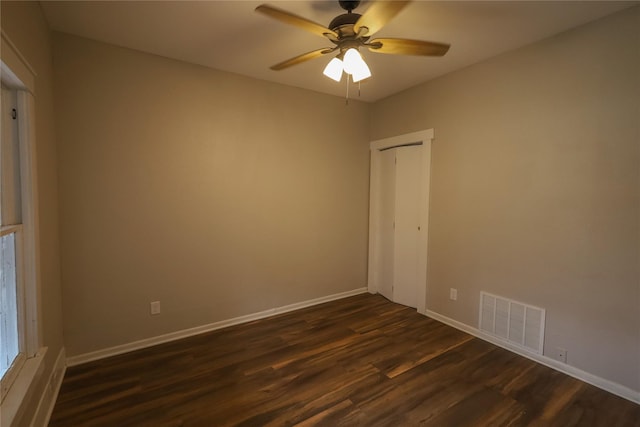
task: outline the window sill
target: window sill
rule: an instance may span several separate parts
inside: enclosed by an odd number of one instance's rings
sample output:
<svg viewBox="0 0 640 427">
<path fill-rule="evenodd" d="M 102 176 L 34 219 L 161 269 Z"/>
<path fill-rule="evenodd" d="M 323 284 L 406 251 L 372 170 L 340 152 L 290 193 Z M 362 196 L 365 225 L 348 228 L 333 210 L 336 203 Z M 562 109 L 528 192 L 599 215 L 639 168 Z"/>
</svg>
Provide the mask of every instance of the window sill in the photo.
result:
<svg viewBox="0 0 640 427">
<path fill-rule="evenodd" d="M 32 387 L 42 375 L 44 367 L 43 360 L 48 348 L 44 347 L 37 352 L 35 356 L 27 359 L 10 388 L 0 406 L 0 425 L 9 427 L 12 426 L 24 402 L 33 391 Z"/>
</svg>

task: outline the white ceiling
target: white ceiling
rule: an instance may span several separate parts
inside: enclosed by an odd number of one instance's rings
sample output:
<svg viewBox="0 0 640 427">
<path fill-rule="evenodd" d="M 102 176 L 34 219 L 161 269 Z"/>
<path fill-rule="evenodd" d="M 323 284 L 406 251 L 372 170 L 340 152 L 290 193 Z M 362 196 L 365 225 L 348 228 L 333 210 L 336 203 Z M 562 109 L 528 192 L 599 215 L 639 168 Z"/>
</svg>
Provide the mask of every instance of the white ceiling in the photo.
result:
<svg viewBox="0 0 640 427">
<path fill-rule="evenodd" d="M 271 71 L 269 66 L 305 52 L 332 45 L 328 40 L 253 12 L 256 6 L 265 2 L 327 26 L 332 18 L 343 12 L 336 1 L 321 0 L 307 1 L 237 1 L 181 1 L 97 1 L 41 2 L 43 11 L 52 29 L 100 41 L 264 80 L 281 83 L 344 97 L 346 82 L 336 83 L 321 74 L 330 56 L 320 58 L 280 71 Z M 363 55 L 374 75 L 362 84 L 361 100 L 375 101 L 439 76 L 462 68 L 507 51 L 523 46 L 639 3 L 626 1 L 544 1 L 536 2 L 514 1 L 413 1 L 375 37 L 397 37 L 449 43 L 452 47 L 443 58 L 386 55 L 364 51 Z M 369 4 L 365 0 L 355 12 L 363 13 Z"/>
</svg>

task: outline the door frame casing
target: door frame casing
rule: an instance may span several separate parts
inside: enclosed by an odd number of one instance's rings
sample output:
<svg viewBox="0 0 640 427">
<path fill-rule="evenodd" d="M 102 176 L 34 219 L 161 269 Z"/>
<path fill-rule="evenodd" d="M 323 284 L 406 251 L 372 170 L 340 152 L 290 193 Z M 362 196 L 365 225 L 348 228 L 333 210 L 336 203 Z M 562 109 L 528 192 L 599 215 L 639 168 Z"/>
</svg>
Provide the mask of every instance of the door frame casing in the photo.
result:
<svg viewBox="0 0 640 427">
<path fill-rule="evenodd" d="M 429 129 L 415 132 L 378 140 L 370 141 L 370 188 L 369 231 L 368 284 L 368 292 L 375 294 L 379 291 L 378 271 L 380 263 L 379 256 L 380 251 L 379 246 L 380 238 L 379 209 L 380 199 L 379 195 L 381 179 L 380 156 L 381 150 L 415 144 L 422 145 L 421 183 L 420 190 L 420 225 L 418 235 L 419 246 L 418 261 L 418 292 L 417 311 L 422 314 L 426 314 L 428 236 L 429 204 L 431 157 L 431 145 L 434 138 L 434 129 Z"/>
</svg>

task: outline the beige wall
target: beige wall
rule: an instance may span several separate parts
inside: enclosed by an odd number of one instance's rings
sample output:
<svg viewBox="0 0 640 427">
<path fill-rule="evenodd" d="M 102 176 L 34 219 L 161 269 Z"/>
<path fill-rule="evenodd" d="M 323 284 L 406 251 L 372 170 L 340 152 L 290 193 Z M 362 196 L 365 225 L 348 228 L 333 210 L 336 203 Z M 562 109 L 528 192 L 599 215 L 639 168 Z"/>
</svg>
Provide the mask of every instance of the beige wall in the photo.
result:
<svg viewBox="0 0 640 427">
<path fill-rule="evenodd" d="M 634 8 L 536 44 L 468 68 L 375 103 L 370 120 L 373 140 L 427 128 L 435 128 L 435 141 L 433 147 L 427 308 L 477 328 L 479 292 L 483 290 L 547 308 L 545 354 L 553 357 L 556 346 L 566 348 L 571 365 L 639 391 L 640 379 L 639 167 L 640 47 L 638 35 L 640 8 Z M 458 301 L 448 300 L 450 287 L 458 288 Z"/>
<path fill-rule="evenodd" d="M 56 124 L 59 138 L 61 220 L 65 341 L 71 356 L 366 286 L 368 187 L 368 105 L 352 101 L 347 107 L 343 99 L 260 81 L 57 33 L 54 42 Z M 149 302 L 160 300 L 163 314 L 149 316 Z"/>
<path fill-rule="evenodd" d="M 58 195 L 56 149 L 54 136 L 51 46 L 51 36 L 38 3 L 32 2 L 1 2 L 1 28 L 37 73 L 35 81 L 35 105 L 37 166 L 40 216 L 40 252 L 41 274 L 40 305 L 42 339 L 43 345 L 48 347 L 41 383 L 36 386 L 35 397 L 24 406 L 23 412 L 29 415 L 34 413 L 44 386 L 44 381 L 48 379 L 55 361 L 63 345 L 60 268 L 58 226 Z"/>
</svg>

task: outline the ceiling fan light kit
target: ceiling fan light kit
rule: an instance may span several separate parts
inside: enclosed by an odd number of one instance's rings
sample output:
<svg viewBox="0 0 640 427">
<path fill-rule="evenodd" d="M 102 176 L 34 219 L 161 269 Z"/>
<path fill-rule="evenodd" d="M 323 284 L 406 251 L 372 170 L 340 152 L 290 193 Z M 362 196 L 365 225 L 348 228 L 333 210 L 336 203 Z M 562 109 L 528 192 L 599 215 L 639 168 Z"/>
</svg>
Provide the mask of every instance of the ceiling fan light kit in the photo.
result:
<svg viewBox="0 0 640 427">
<path fill-rule="evenodd" d="M 335 17 L 330 23 L 328 28 L 302 17 L 266 4 L 257 7 L 256 11 L 277 20 L 300 28 L 328 39 L 334 46 L 315 50 L 292 58 L 272 66 L 272 70 L 281 70 L 333 52 L 338 51 L 338 55 L 331 60 L 324 69 L 323 74 L 337 82 L 341 81 L 343 71 L 352 77 L 353 82 L 359 82 L 372 76 L 371 71 L 359 52 L 360 47 L 368 48 L 370 52 L 392 54 L 428 56 L 443 56 L 448 50 L 450 46 L 446 44 L 416 40 L 385 38 L 370 40 L 371 36 L 378 31 L 408 5 L 411 1 L 384 1 L 372 2 L 371 6 L 361 15 L 352 11 L 359 5 L 360 1 L 339 1 L 340 6 L 348 12 Z"/>
<path fill-rule="evenodd" d="M 341 81 L 343 70 L 346 74 L 351 75 L 354 84 L 371 76 L 371 72 L 368 66 L 358 51 L 354 48 L 350 48 L 343 55 L 342 53 L 330 61 L 324 69 L 323 74 L 337 82 Z M 344 56 L 341 61 L 340 56 Z"/>
</svg>

